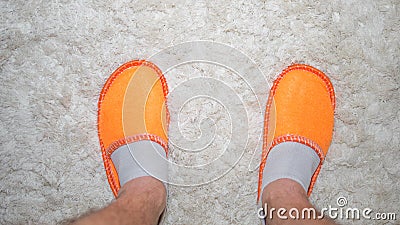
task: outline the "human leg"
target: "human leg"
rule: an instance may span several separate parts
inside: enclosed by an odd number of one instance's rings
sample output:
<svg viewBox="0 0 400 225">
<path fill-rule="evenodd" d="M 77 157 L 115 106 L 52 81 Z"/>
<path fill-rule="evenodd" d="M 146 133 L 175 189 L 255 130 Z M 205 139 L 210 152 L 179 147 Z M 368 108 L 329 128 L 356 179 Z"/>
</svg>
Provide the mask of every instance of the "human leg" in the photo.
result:
<svg viewBox="0 0 400 225">
<path fill-rule="evenodd" d="M 284 70 L 282 74 L 276 79 L 270 93 L 267 105 L 264 129 L 264 141 L 262 159 L 259 174 L 259 187 L 258 198 L 266 207 L 277 209 L 282 208 L 281 215 L 287 213 L 280 218 L 278 212 L 272 212 L 266 217 L 269 224 L 332 224 L 333 221 L 313 219 L 295 220 L 290 218 L 288 211 L 293 208 L 300 212 L 304 209 L 316 210 L 307 199 L 312 190 L 331 142 L 334 116 L 335 98 L 332 85 L 327 77 L 320 71 L 312 67 L 304 65 L 293 65 Z M 264 209 L 267 214 L 269 209 Z"/>
<path fill-rule="evenodd" d="M 107 81 L 100 95 L 98 107 L 98 128 L 101 150 L 108 180 L 112 191 L 117 198 L 107 207 L 83 217 L 75 223 L 79 224 L 157 224 L 166 204 L 167 157 L 168 149 L 168 140 L 167 131 L 169 120 L 166 98 L 168 89 L 165 79 L 159 69 L 152 63 L 142 60 L 136 60 L 124 64 L 113 73 Z"/>
<path fill-rule="evenodd" d="M 163 183 L 156 179 L 149 176 L 133 179 L 122 186 L 119 192 L 118 198 L 106 207 L 100 210 L 94 212 L 77 220 L 73 225 L 107 225 L 112 224 L 125 225 L 153 225 L 157 224 L 159 219 L 165 208 L 166 204 L 166 191 Z"/>
</svg>

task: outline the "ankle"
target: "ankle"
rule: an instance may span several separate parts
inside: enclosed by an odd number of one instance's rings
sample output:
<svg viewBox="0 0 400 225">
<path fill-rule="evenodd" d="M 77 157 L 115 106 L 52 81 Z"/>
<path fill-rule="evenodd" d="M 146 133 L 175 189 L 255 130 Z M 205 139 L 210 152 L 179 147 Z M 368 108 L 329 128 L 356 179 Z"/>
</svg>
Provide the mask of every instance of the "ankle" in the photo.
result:
<svg viewBox="0 0 400 225">
<path fill-rule="evenodd" d="M 129 208 L 140 206 L 141 209 L 147 208 L 154 212 L 161 214 L 166 206 L 166 199 L 167 195 L 166 188 L 162 182 L 150 176 L 136 178 L 128 182 L 121 187 L 117 200 L 122 205 L 126 208 L 126 203 L 132 206 Z M 146 205 L 148 207 L 142 207 Z"/>
<path fill-rule="evenodd" d="M 287 200 L 293 202 L 304 202 L 304 201 L 308 202 L 308 198 L 306 193 L 303 187 L 297 182 L 291 179 L 283 178 L 284 179 L 279 179 L 272 182 L 265 187 L 262 194 L 262 200 L 263 204 L 267 203 L 270 205 L 275 205 L 275 203 L 284 202 Z"/>
</svg>

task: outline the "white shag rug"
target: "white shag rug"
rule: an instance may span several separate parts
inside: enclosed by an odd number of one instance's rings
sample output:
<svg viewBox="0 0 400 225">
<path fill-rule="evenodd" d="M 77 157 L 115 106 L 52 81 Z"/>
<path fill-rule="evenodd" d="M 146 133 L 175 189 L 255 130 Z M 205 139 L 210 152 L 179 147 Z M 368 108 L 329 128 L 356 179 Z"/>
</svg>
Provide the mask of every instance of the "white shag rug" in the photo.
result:
<svg viewBox="0 0 400 225">
<path fill-rule="evenodd" d="M 224 1 L 128 1 L 124 0 L 104 1 L 42 1 L 0 0 L 0 7 L 0 155 L 0 224 L 55 224 L 93 209 L 101 208 L 113 199 L 103 168 L 96 127 L 97 99 L 103 84 L 111 73 L 121 64 L 132 59 L 145 59 L 169 46 L 193 40 L 209 40 L 227 44 L 247 54 L 262 71 L 269 83 L 286 67 L 295 62 L 307 63 L 324 71 L 331 79 L 336 90 L 337 102 L 334 139 L 311 199 L 319 207 L 335 206 L 338 197 L 346 197 L 350 207 L 370 208 L 377 212 L 395 212 L 399 218 L 400 198 L 400 106 L 400 37 L 400 3 L 396 0 L 289 1 L 285 0 L 269 1 L 254 0 Z M 166 224 L 257 224 L 256 205 L 257 171 L 248 171 L 253 152 L 246 150 L 239 162 L 229 173 L 214 182 L 194 187 L 170 186 Z M 214 122 L 215 139 L 208 147 L 206 154 L 188 156 L 171 146 L 171 161 L 186 165 L 206 163 L 222 151 L 227 139 L 232 138 L 228 115 L 225 108 L 212 99 L 198 98 L 182 106 L 170 105 L 172 116 L 170 138 L 179 141 L 180 133 L 190 141 L 208 130 L 199 125 L 206 121 Z M 221 67 L 198 63 L 180 67 L 165 74 L 171 89 L 194 77 L 209 77 L 226 82 L 245 103 L 253 102 L 242 80 L 236 79 Z M 262 129 L 262 118 L 255 116 L 250 118 L 248 126 L 253 141 Z M 344 224 L 399 224 L 399 220 L 395 221 L 337 220 Z M 260 103 L 265 104 L 268 88 L 257 91 L 265 96 Z M 190 173 L 181 176 L 181 181 L 190 181 Z M 254 110 L 254 105 L 249 104 L 247 109 Z"/>
</svg>

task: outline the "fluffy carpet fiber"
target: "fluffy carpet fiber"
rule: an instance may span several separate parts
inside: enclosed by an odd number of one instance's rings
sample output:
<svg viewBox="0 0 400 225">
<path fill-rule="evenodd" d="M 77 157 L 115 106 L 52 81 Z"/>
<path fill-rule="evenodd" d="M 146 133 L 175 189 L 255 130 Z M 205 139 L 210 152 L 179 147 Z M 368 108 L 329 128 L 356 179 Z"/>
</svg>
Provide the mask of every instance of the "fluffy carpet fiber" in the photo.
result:
<svg viewBox="0 0 400 225">
<path fill-rule="evenodd" d="M 108 76 L 121 64 L 132 59 L 145 59 L 167 47 L 184 42 L 198 40 L 209 40 L 230 45 L 250 57 L 263 73 L 269 84 L 284 68 L 293 63 L 307 63 L 324 71 L 331 79 L 337 94 L 337 105 L 333 142 L 311 198 L 318 208 L 337 205 L 337 197 L 346 197 L 350 207 L 370 208 L 375 212 L 395 212 L 399 218 L 400 188 L 400 118 L 399 74 L 400 70 L 400 27 L 399 0 L 371 0 L 293 1 L 289 0 L 187 1 L 129 1 L 125 0 L 103 1 L 66 0 L 48 1 L 0 0 L 0 224 L 56 224 L 90 210 L 103 207 L 113 199 L 103 168 L 96 127 L 97 103 L 99 93 Z M 240 145 L 233 145 L 228 148 L 243 153 L 235 167 L 213 182 L 197 186 L 170 186 L 166 224 L 257 224 L 256 205 L 257 171 L 248 167 L 253 163 L 253 150 L 262 129 L 262 116 L 256 113 L 256 104 L 244 80 L 220 66 L 195 63 L 176 67 L 165 75 L 172 90 L 194 77 L 207 77 L 221 81 L 232 89 L 243 101 L 249 114 L 247 126 L 232 131 L 229 115 L 236 111 L 212 98 L 195 98 L 181 106 L 174 105 L 174 98 L 169 101 L 172 115 L 170 136 L 176 145 L 171 147 L 171 161 L 181 165 L 206 164 L 227 148 L 226 141 L 239 139 L 232 134 L 238 131 L 245 133 L 250 129 L 248 146 L 244 152 Z M 211 129 L 215 138 L 197 155 L 181 151 L 178 141 L 194 141 Z M 172 171 L 175 181 L 183 183 L 200 181 L 199 175 Z M 398 224 L 398 221 L 337 220 L 344 224 Z M 265 105 L 268 91 L 266 87 L 254 91 L 264 96 L 259 102 Z M 214 176 L 211 170 L 203 173 Z M 225 166 L 223 158 L 219 165 Z"/>
</svg>

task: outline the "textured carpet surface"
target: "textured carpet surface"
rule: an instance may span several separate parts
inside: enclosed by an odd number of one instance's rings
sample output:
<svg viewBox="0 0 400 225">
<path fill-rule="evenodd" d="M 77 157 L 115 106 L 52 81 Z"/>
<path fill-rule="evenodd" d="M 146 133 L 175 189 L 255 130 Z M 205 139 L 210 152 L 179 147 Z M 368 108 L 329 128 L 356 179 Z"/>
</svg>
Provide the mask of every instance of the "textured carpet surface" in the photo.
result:
<svg viewBox="0 0 400 225">
<path fill-rule="evenodd" d="M 0 0 L 0 203 L 0 224 L 55 224 L 93 209 L 101 208 L 113 199 L 103 168 L 96 130 L 97 99 L 103 84 L 109 75 L 121 64 L 134 58 L 147 58 L 168 46 L 194 40 L 210 40 L 227 44 L 241 51 L 251 58 L 260 69 L 269 83 L 287 66 L 295 62 L 307 63 L 324 71 L 331 78 L 337 93 L 336 121 L 333 142 L 311 198 L 317 207 L 336 206 L 337 197 L 346 197 L 350 207 L 370 208 L 377 212 L 396 212 L 399 218 L 400 198 L 400 120 L 400 45 L 400 5 L 398 0 L 286 1 L 193 1 L 129 1 L 123 0 L 105 1 L 42 1 Z M 257 224 L 256 205 L 257 171 L 249 170 L 253 155 L 252 147 L 243 151 L 239 145 L 229 148 L 243 153 L 237 165 L 224 176 L 213 182 L 198 186 L 170 186 L 166 224 Z M 243 108 L 231 109 L 210 98 L 196 98 L 182 106 L 175 105 L 173 97 L 170 102 L 171 114 L 171 140 L 176 140 L 177 146 L 171 146 L 171 161 L 184 165 L 204 164 L 221 154 L 227 146 L 226 141 L 240 138 L 232 135 L 229 115 L 240 112 Z M 195 77 L 209 77 L 227 84 L 245 104 L 250 116 L 248 126 L 239 127 L 236 131 L 250 134 L 249 146 L 257 146 L 257 138 L 262 129 L 262 118 L 256 113 L 257 107 L 244 80 L 220 66 L 195 63 L 175 68 L 165 75 L 172 89 Z M 191 142 L 213 127 L 214 140 L 200 154 L 190 155 L 179 149 L 180 134 Z M 338 220 L 344 224 L 398 224 L 400 220 L 392 221 Z M 196 182 L 200 179 L 181 171 L 172 171 L 175 181 Z M 266 97 L 259 102 L 265 104 L 268 87 L 256 91 Z"/>
</svg>

